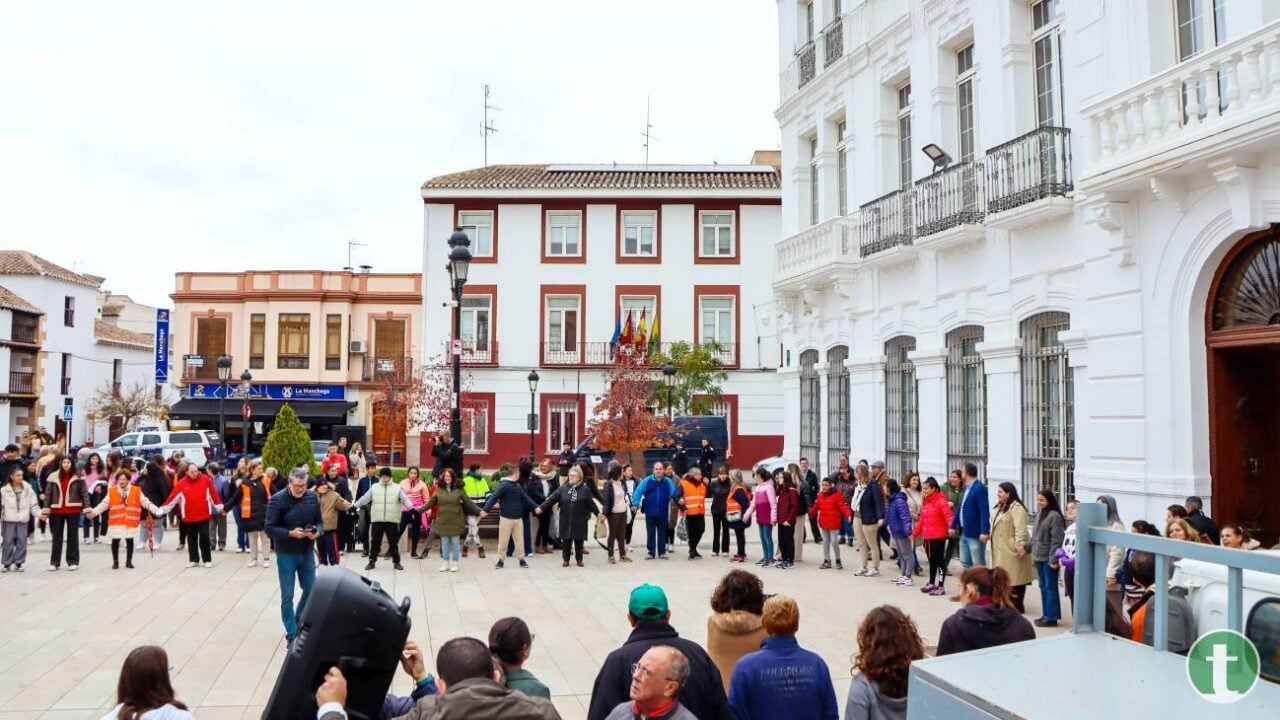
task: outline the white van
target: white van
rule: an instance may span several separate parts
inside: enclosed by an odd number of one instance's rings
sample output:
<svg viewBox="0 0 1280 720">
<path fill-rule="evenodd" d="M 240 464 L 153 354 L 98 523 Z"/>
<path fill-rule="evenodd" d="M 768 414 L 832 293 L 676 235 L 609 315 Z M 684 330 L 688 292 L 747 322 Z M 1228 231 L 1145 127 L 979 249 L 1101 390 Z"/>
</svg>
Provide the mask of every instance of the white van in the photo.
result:
<svg viewBox="0 0 1280 720">
<path fill-rule="evenodd" d="M 127 456 L 148 458 L 158 453 L 167 460 L 179 449 L 189 461 L 193 461 L 202 466 L 211 461 L 222 461 L 225 457 L 222 441 L 217 432 L 206 430 L 165 431 L 156 430 L 127 433 L 116 438 L 110 442 L 95 449 L 99 454 L 104 456 L 111 452 L 120 452 Z"/>
<path fill-rule="evenodd" d="M 1243 605 L 1244 633 L 1256 646 L 1260 655 L 1263 677 L 1274 682 L 1280 682 L 1280 575 L 1246 570 L 1243 573 Z M 1176 561 L 1172 584 L 1188 588 L 1187 598 L 1196 619 L 1196 632 L 1198 636 L 1210 631 L 1227 628 L 1228 568 L 1223 565 L 1188 559 Z M 1280 564 L 1280 552 L 1271 550 L 1257 550 L 1249 552 L 1271 554 Z"/>
</svg>

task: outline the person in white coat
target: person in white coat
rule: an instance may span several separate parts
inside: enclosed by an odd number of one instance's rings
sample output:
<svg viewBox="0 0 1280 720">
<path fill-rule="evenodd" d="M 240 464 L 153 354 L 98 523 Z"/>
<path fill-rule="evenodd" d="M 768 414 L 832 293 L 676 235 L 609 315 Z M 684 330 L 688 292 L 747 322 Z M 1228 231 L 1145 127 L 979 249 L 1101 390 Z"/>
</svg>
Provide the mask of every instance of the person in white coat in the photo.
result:
<svg viewBox="0 0 1280 720">
<path fill-rule="evenodd" d="M 25 471 L 22 467 L 14 467 L 6 484 L 0 490 L 0 511 L 3 543 L 2 560 L 2 572 L 9 572 L 13 569 L 23 573 L 27 551 L 28 521 L 41 518 L 39 501 L 33 487 L 24 481 Z"/>
</svg>

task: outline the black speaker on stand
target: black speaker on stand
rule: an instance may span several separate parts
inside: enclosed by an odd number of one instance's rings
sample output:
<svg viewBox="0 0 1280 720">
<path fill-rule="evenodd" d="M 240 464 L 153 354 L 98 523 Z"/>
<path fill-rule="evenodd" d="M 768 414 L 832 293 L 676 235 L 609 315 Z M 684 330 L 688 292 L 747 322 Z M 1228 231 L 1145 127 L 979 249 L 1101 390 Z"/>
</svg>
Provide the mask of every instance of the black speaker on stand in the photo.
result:
<svg viewBox="0 0 1280 720">
<path fill-rule="evenodd" d="M 287 653 L 271 695 L 262 715 L 263 720 L 314 720 L 317 712 L 315 693 L 331 667 L 338 667 L 347 679 L 348 694 L 345 709 L 350 720 L 378 720 L 383 702 L 397 669 L 411 626 L 407 596 L 398 606 L 379 584 L 344 567 L 321 567 L 299 620 L 298 633 Z"/>
</svg>

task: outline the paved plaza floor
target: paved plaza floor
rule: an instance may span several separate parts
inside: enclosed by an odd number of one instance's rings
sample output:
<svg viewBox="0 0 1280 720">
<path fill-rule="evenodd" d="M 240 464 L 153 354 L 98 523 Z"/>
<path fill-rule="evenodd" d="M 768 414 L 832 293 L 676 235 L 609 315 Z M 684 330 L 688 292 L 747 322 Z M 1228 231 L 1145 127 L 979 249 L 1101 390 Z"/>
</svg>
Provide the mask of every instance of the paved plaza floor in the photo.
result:
<svg viewBox="0 0 1280 720">
<path fill-rule="evenodd" d="M 161 644 L 169 653 L 176 691 L 201 720 L 260 718 L 280 666 L 284 646 L 276 569 L 248 568 L 246 555 L 215 551 L 214 568 L 188 569 L 186 553 L 175 551 L 175 537 L 167 536 L 162 551 L 137 553 L 135 570 L 112 570 L 108 545 L 83 546 L 80 570 L 47 572 L 49 541 L 32 544 L 27 573 L 0 575 L 0 606 L 8 611 L 0 633 L 0 720 L 97 720 L 112 707 L 119 669 L 127 652 L 140 644 Z M 806 544 L 802 564 L 788 571 L 735 564 L 714 556 L 704 541 L 702 560 L 688 561 L 684 546 L 676 547 L 670 560 L 645 561 L 639 547 L 632 564 L 608 565 L 605 551 L 591 544 L 585 568 L 562 568 L 559 555 L 537 555 L 527 571 L 511 563 L 502 571 L 493 569 L 493 551 L 486 560 L 463 558 L 459 573 L 437 573 L 438 559 L 404 560 L 405 571 L 394 571 L 385 560 L 370 574 L 395 598 L 411 598 L 412 638 L 429 649 L 428 670 L 440 644 L 459 634 L 485 638 L 492 622 L 516 614 L 528 622 L 536 638 L 527 668 L 551 688 L 555 704 L 565 720 L 584 719 L 594 678 L 602 659 L 628 636 L 626 608 L 630 588 L 645 581 L 664 586 L 671 604 L 673 625 L 682 635 L 705 645 L 708 598 L 717 581 L 732 566 L 760 572 L 767 592 L 792 594 L 801 606 L 800 644 L 821 654 L 831 667 L 841 708 L 848 688 L 857 624 L 869 608 L 886 603 L 896 604 L 915 618 L 927 646 L 935 646 L 942 621 L 959 607 L 956 603 L 891 584 L 893 564 L 883 563 L 881 578 L 855 578 L 856 551 L 845 547 L 845 571 L 819 571 L 820 546 Z M 1034 584 L 1027 594 L 1028 618 L 1039 616 L 1039 596 Z M 399 673 L 391 691 L 408 695 L 412 681 Z M 345 566 L 360 571 L 365 561 L 357 554 L 343 557 Z M 747 555 L 758 559 L 758 546 L 751 545 Z"/>
</svg>

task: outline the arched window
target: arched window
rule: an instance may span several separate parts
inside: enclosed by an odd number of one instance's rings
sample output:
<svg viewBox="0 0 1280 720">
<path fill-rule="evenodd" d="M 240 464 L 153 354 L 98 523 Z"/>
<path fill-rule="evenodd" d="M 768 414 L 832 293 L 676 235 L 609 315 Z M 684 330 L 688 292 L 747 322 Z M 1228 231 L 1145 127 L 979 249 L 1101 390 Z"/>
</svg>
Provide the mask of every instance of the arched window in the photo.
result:
<svg viewBox="0 0 1280 720">
<path fill-rule="evenodd" d="M 987 453 L 986 422 L 986 396 L 984 361 L 975 346 L 984 339 L 984 328 L 980 326 L 964 326 L 947 333 L 946 340 L 948 354 L 946 367 L 948 428 L 948 470 L 963 468 L 964 464 L 971 462 L 978 466 L 979 477 L 986 478 L 985 464 Z"/>
<path fill-rule="evenodd" d="M 1213 331 L 1246 326 L 1269 326 L 1280 325 L 1280 234 L 1274 234 L 1256 241 L 1233 259 L 1222 275 L 1213 302 Z"/>
<path fill-rule="evenodd" d="M 828 443 L 827 468 L 838 468 L 840 454 L 848 454 L 850 447 L 850 384 L 849 371 L 845 364 L 849 354 L 848 346 L 837 346 L 830 349 L 827 354 L 827 365 L 828 387 L 827 397 L 828 417 Z"/>
<path fill-rule="evenodd" d="M 1074 496 L 1074 448 L 1073 372 L 1059 334 L 1069 328 L 1069 315 L 1059 312 L 1045 312 L 1024 320 L 1021 325 L 1022 435 L 1022 497 L 1031 499 L 1042 488 L 1052 489 L 1062 503 Z"/>
<path fill-rule="evenodd" d="M 821 442 L 821 398 L 820 379 L 816 367 L 819 356 L 817 350 L 808 350 L 800 355 L 800 455 L 809 458 L 811 466 L 821 474 L 821 469 L 816 467 L 821 460 L 818 456 Z"/>
<path fill-rule="evenodd" d="M 918 469 L 918 397 L 914 365 L 907 355 L 916 348 L 915 338 L 907 336 L 891 338 L 885 345 L 886 362 L 885 371 L 886 403 L 886 469 L 891 477 L 901 479 L 909 471 Z"/>
</svg>

